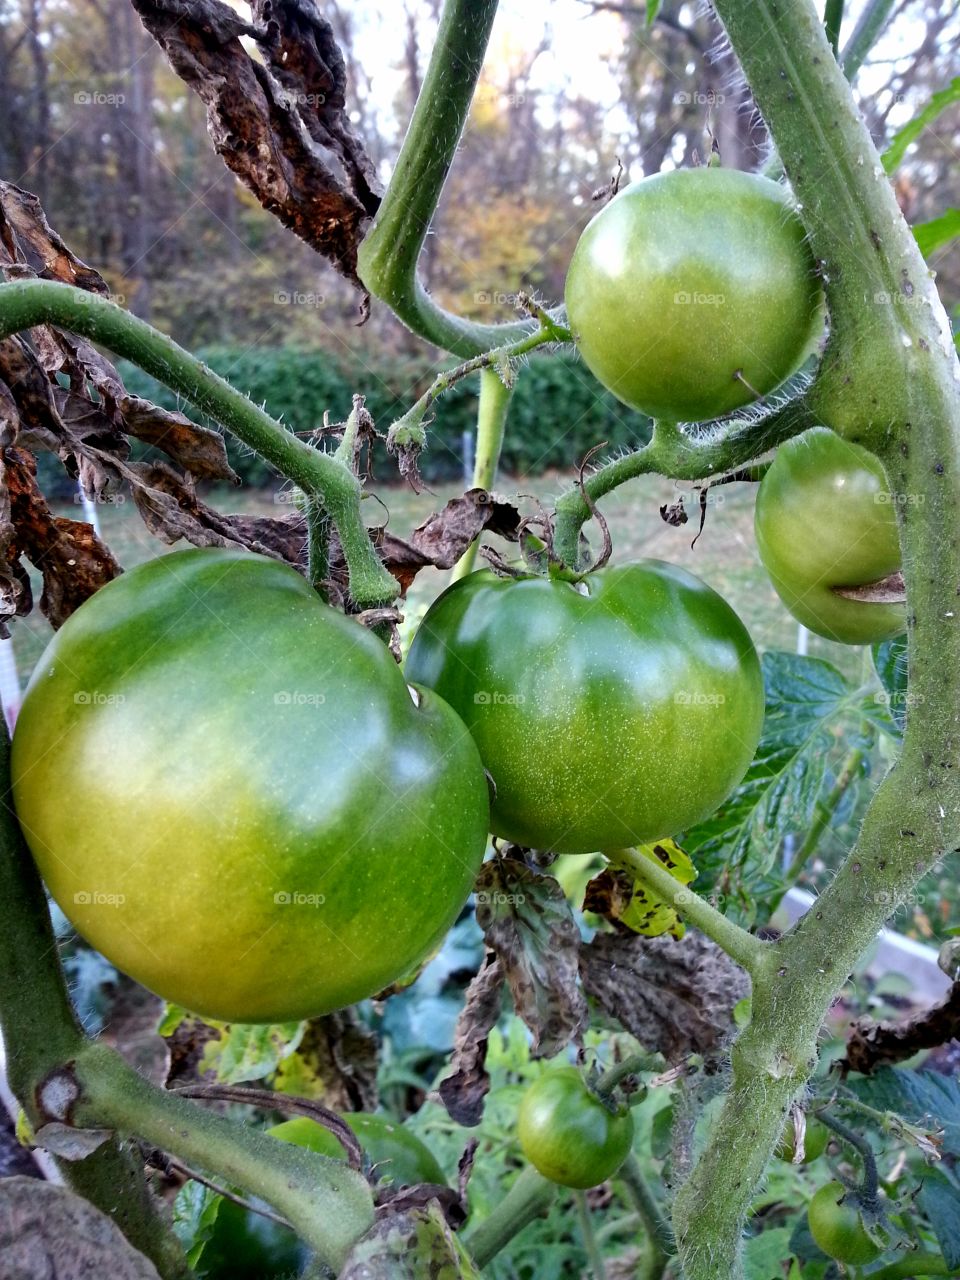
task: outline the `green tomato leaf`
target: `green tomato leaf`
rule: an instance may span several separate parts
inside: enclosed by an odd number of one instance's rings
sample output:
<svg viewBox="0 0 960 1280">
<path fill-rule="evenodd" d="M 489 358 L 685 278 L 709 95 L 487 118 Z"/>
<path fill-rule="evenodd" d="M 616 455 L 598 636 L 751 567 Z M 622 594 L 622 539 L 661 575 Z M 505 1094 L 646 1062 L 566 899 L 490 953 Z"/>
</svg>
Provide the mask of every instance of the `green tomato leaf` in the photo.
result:
<svg viewBox="0 0 960 1280">
<path fill-rule="evenodd" d="M 953 1156 L 960 1156 L 960 1088 L 955 1080 L 931 1071 L 883 1067 L 867 1077 L 849 1076 L 848 1085 L 860 1100 L 877 1110 L 895 1113 L 914 1125 L 926 1130 L 935 1125 L 943 1130 L 943 1151 Z"/>
<path fill-rule="evenodd" d="M 919 1203 L 925 1214 L 936 1237 L 945 1261 L 951 1271 L 960 1267 L 960 1191 L 943 1177 L 932 1177 L 924 1180 L 918 1196 Z"/>
<path fill-rule="evenodd" d="M 779 1227 L 766 1230 L 746 1242 L 744 1253 L 744 1272 L 746 1280 L 779 1280 L 783 1273 L 783 1264 L 790 1256 L 790 1243 L 791 1229 L 787 1227 Z"/>
<path fill-rule="evenodd" d="M 661 6 L 661 0 L 647 0 L 645 21 L 648 29 L 652 27 L 659 13 Z"/>
<path fill-rule="evenodd" d="M 205 1246 L 212 1237 L 217 1217 L 223 1198 L 205 1185 L 189 1179 L 178 1191 L 174 1201 L 172 1223 L 174 1231 L 184 1247 L 190 1267 L 195 1269 L 200 1260 Z"/>
<path fill-rule="evenodd" d="M 231 1024 L 223 1025 L 219 1039 L 211 1040 L 205 1047 L 199 1070 L 212 1070 L 221 1083 L 229 1084 L 261 1079 L 273 1074 L 284 1059 L 297 1049 L 307 1023 L 292 1023 L 279 1025 Z"/>
<path fill-rule="evenodd" d="M 684 936 L 685 927 L 672 904 L 668 904 L 625 870 L 607 867 L 587 885 L 582 909 L 601 915 L 612 922 L 617 922 L 643 936 L 656 937 L 668 933 L 678 940 Z M 655 844 L 637 846 L 637 852 L 667 868 L 679 884 L 687 885 L 697 877 L 697 871 L 687 854 L 672 840 L 663 840 Z"/>
<path fill-rule="evenodd" d="M 756 755 L 740 786 L 715 814 L 682 836 L 683 846 L 694 859 L 708 887 L 722 875 L 736 886 L 748 867 L 751 886 L 775 868 L 787 835 L 810 829 L 818 804 L 834 782 L 834 768 L 838 768 L 838 729 L 857 723 L 861 733 L 883 732 L 896 738 L 897 731 L 884 702 L 852 685 L 834 666 L 822 660 L 773 650 L 762 657 L 766 697 L 765 723 Z M 864 787 L 849 788 L 857 805 L 865 801 Z"/>
<path fill-rule="evenodd" d="M 898 636 L 875 645 L 872 649 L 874 665 L 883 687 L 882 692 L 876 695 L 877 700 L 886 704 L 899 731 L 903 731 L 909 698 L 907 684 L 907 645 L 906 636 Z"/>
<path fill-rule="evenodd" d="M 960 99 L 960 77 L 955 77 L 946 88 L 932 95 L 928 103 L 915 115 L 913 119 L 896 134 L 882 157 L 882 163 L 887 174 L 891 174 L 898 168 L 908 148 L 933 121 L 949 106 Z"/>
<path fill-rule="evenodd" d="M 921 252 L 925 258 L 960 235 L 960 209 L 950 208 L 938 217 L 913 226 L 912 230 Z"/>
</svg>

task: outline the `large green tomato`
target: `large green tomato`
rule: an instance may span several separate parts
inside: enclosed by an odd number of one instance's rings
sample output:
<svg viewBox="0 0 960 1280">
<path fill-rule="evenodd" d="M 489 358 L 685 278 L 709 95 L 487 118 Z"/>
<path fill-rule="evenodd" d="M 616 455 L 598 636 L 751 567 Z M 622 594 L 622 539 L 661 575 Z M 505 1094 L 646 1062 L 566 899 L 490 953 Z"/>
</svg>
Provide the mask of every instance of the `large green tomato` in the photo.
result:
<svg viewBox="0 0 960 1280">
<path fill-rule="evenodd" d="M 651 560 L 593 572 L 579 585 L 537 577 L 511 581 L 482 570 L 453 585 L 432 605 L 413 641 L 406 667 L 408 678 L 433 688 L 458 711 L 472 732 L 495 787 L 490 818 L 494 834 L 526 846 L 569 854 L 609 850 L 672 835 L 710 815 L 741 779 L 756 750 L 765 701 L 759 663 L 747 630 L 723 598 L 690 573 L 664 562 Z"/>
<path fill-rule="evenodd" d="M 865 1265 L 878 1257 L 882 1251 L 866 1231 L 856 1208 L 848 1203 L 841 1203 L 847 1193 L 840 1182 L 833 1181 L 820 1188 L 814 1195 L 808 1207 L 808 1223 L 813 1240 L 825 1254 L 849 1266 Z"/>
<path fill-rule="evenodd" d="M 380 1114 L 346 1113 L 341 1117 L 355 1133 L 378 1178 L 392 1183 L 396 1186 L 409 1186 L 424 1183 L 442 1185 L 446 1183 L 445 1176 L 432 1152 L 418 1137 L 396 1121 Z M 298 1117 L 271 1128 L 268 1132 L 274 1136 L 332 1158 L 344 1160 L 346 1155 L 339 1141 L 329 1129 L 307 1117 Z"/>
<path fill-rule="evenodd" d="M 291 1229 L 228 1199 L 222 1197 L 208 1241 L 204 1244 L 196 1273 L 207 1280 L 287 1280 L 300 1275 L 310 1252 Z"/>
<path fill-rule="evenodd" d="M 552 1181 L 568 1187 L 584 1189 L 598 1185 L 617 1172 L 630 1152 L 634 1131 L 634 1122 L 629 1109 L 622 1105 L 612 1110 L 586 1086 L 578 1070 L 572 1067 L 555 1070 L 543 1076 L 524 1093 L 518 1113 L 518 1137 L 523 1154 L 542 1175 Z"/>
<path fill-rule="evenodd" d="M 782 602 L 798 621 L 821 637 L 850 644 L 868 644 L 902 633 L 906 625 L 905 605 L 851 599 L 837 594 L 835 588 L 865 586 L 897 572 L 901 567 L 896 515 L 882 467 L 877 457 L 861 446 L 846 441 L 827 428 L 816 427 L 781 446 L 760 485 L 756 500 L 755 527 L 759 555 Z"/>
<path fill-rule="evenodd" d="M 823 328 L 821 291 L 801 224 L 784 187 L 760 176 L 714 166 L 657 174 L 627 187 L 596 215 L 583 232 L 570 263 L 564 292 L 568 318 L 583 359 L 597 378 L 622 401 L 656 418 L 697 421 L 729 412 L 778 386 L 799 367 Z"/>
<path fill-rule="evenodd" d="M 116 966 L 167 999 L 210 1018 L 244 1022 L 286 1022 L 319 1015 L 369 996 L 409 973 L 440 941 L 466 900 L 483 857 L 488 821 L 487 785 L 475 746 L 456 715 L 429 690 L 413 698 L 386 648 L 372 634 L 326 605 L 293 568 L 265 557 L 222 550 L 192 550 L 160 558 L 119 577 L 82 606 L 55 636 L 35 669 L 16 728 L 12 752 L 13 794 L 23 831 L 51 893 L 80 933 Z"/>
</svg>

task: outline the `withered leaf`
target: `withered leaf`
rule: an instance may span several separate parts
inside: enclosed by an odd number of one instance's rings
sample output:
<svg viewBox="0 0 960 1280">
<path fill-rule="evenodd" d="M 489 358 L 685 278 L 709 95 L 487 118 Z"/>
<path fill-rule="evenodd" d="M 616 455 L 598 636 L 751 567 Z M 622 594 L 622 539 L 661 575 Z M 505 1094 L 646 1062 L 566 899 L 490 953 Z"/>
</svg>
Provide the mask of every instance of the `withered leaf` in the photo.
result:
<svg viewBox="0 0 960 1280">
<path fill-rule="evenodd" d="M 497 857 L 483 865 L 476 883 L 476 916 L 487 942 L 498 957 L 513 998 L 516 1011 L 533 1034 L 532 1057 L 552 1057 L 580 1037 L 588 1019 L 587 1004 L 577 982 L 580 934 L 570 905 L 559 882 L 512 857 Z"/>
<path fill-rule="evenodd" d="M 439 1208 L 447 1224 L 455 1230 L 463 1225 L 467 1217 L 467 1206 L 459 1193 L 449 1186 L 429 1183 L 406 1186 L 396 1186 L 391 1182 L 376 1185 L 375 1192 L 375 1202 L 379 1211 L 388 1206 L 392 1214 L 436 1204 Z"/>
<path fill-rule="evenodd" d="M 469 1128 L 478 1125 L 482 1117 L 484 1100 L 491 1084 L 485 1065 L 488 1035 L 500 1017 L 505 981 L 499 960 L 490 958 L 467 988 L 465 1004 L 457 1020 L 450 1075 L 439 1084 L 438 1093 L 448 1113 L 454 1121 Z"/>
<path fill-rule="evenodd" d="M 434 1199 L 425 1206 L 408 1208 L 398 1212 L 389 1206 L 379 1214 L 374 1226 L 351 1250 L 339 1275 L 341 1280 L 425 1280 L 431 1276 L 441 1280 L 481 1280 L 466 1251 L 445 1221 L 442 1210 Z"/>
<path fill-rule="evenodd" d="M 450 500 L 439 513 L 434 513 L 412 532 L 409 544 L 432 564 L 440 568 L 451 568 L 460 558 L 466 549 L 481 532 L 485 531 L 515 540 L 519 534 L 520 514 L 516 506 L 480 488 L 471 488 L 462 495 Z"/>
<path fill-rule="evenodd" d="M 733 1026 L 732 1009 L 749 991 L 749 978 L 713 943 L 692 929 L 681 942 L 669 936 L 650 938 L 631 933 L 599 933 L 580 949 L 580 972 L 585 991 L 649 1051 L 661 1053 L 671 1063 L 680 1062 L 690 1054 L 718 1055 Z"/>
<path fill-rule="evenodd" d="M 379 204 L 372 164 L 349 125 L 345 107 L 345 68 L 329 23 L 312 7 L 256 0 L 252 25 L 219 0 L 193 0 L 188 7 L 178 0 L 132 0 L 146 28 L 159 43 L 177 74 L 197 93 L 206 107 L 208 132 L 225 163 L 252 192 L 260 204 L 362 289 L 356 274 L 357 249 L 367 222 Z M 253 59 L 240 40 L 248 36 L 257 41 L 263 62 Z"/>
<path fill-rule="evenodd" d="M 97 293 L 106 294 L 110 291 L 101 274 L 85 264 L 69 249 L 61 238 L 48 224 L 38 197 L 8 182 L 0 181 L 0 265 L 4 268 L 26 268 L 24 272 L 7 270 L 9 279 L 21 274 L 68 283 Z"/>
<path fill-rule="evenodd" d="M 90 595 L 121 572 L 120 566 L 90 524 L 52 515 L 36 483 L 36 463 L 30 454 L 18 449 L 6 449 L 0 456 L 0 483 L 9 496 L 11 520 L 16 530 L 16 546 L 43 574 L 43 590 L 40 601 L 41 610 L 54 628 L 58 628 Z"/>
<path fill-rule="evenodd" d="M 365 1027 L 352 1007 L 308 1022 L 296 1051 L 280 1063 L 274 1087 L 279 1091 L 323 1100 L 324 1104 L 338 1112 L 375 1110 L 378 1103 L 377 1073 L 379 1062 L 377 1037 Z"/>
<path fill-rule="evenodd" d="M 87 1201 L 66 1188 L 33 1178 L 12 1177 L 0 1180 L 0 1255 L 4 1280 L 33 1280 L 37 1277 L 55 1277 L 59 1280 L 85 1280 L 93 1276 L 109 1276 L 113 1280 L 158 1280 L 158 1274 L 152 1263 L 131 1245 L 111 1219 Z"/>
</svg>

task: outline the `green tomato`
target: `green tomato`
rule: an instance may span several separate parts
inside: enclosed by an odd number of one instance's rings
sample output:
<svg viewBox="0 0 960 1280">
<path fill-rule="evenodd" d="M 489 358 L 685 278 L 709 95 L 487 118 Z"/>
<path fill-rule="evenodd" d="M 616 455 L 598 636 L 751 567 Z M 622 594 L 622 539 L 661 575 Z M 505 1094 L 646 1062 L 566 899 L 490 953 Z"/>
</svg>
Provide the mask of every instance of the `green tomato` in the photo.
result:
<svg viewBox="0 0 960 1280">
<path fill-rule="evenodd" d="M 564 1186 L 583 1189 L 598 1185 L 617 1172 L 630 1152 L 634 1131 L 633 1117 L 625 1105 L 612 1110 L 586 1086 L 579 1071 L 572 1067 L 555 1070 L 543 1076 L 527 1090 L 521 1101 L 518 1114 L 518 1137 L 524 1157 L 546 1178 Z"/>
<path fill-rule="evenodd" d="M 389 1181 L 398 1187 L 424 1183 L 444 1185 L 447 1180 L 434 1155 L 420 1139 L 401 1124 L 381 1114 L 346 1113 L 341 1117 L 355 1133 L 378 1178 Z M 306 1117 L 296 1117 L 267 1130 L 271 1135 L 335 1159 L 345 1159 L 346 1155 L 339 1141 L 329 1129 Z"/>
<path fill-rule="evenodd" d="M 785 187 L 760 176 L 713 166 L 658 174 L 626 187 L 590 221 L 577 244 L 567 275 L 565 297 L 569 323 L 586 364 L 602 384 L 623 401 L 658 419 L 698 421 L 727 413 L 774 389 L 795 371 L 812 350 L 823 327 L 822 294 L 804 232 Z"/>
<path fill-rule="evenodd" d="M 804 1142 L 804 1158 L 801 1163 L 808 1163 L 819 1158 L 826 1149 L 830 1139 L 830 1131 L 823 1123 L 815 1118 L 808 1118 L 805 1129 Z M 793 1162 L 796 1149 L 794 1124 L 792 1118 L 788 1120 L 783 1134 L 775 1150 L 777 1157 L 788 1163 Z"/>
<path fill-rule="evenodd" d="M 781 446 L 760 485 L 756 500 L 755 529 L 759 555 L 783 604 L 808 629 L 825 638 L 849 644 L 870 644 L 903 632 L 906 625 L 905 605 L 857 600 L 838 595 L 834 588 L 866 586 L 900 570 L 901 563 L 895 512 L 881 464 L 877 457 L 861 446 L 845 441 L 827 428 L 815 427 Z"/>
<path fill-rule="evenodd" d="M 879 1256 L 883 1250 L 871 1238 L 864 1227 L 858 1211 L 853 1205 L 841 1202 L 847 1193 L 841 1183 L 834 1181 L 822 1187 L 815 1193 L 808 1207 L 808 1222 L 813 1239 L 822 1251 L 830 1257 L 849 1266 L 859 1266 L 869 1263 Z"/>
<path fill-rule="evenodd" d="M 673 835 L 711 814 L 739 782 L 755 753 L 765 702 L 759 663 L 747 631 L 729 605 L 706 584 L 677 566 L 651 560 L 595 572 L 578 585 L 543 578 L 501 579 L 483 570 L 453 585 L 432 605 L 414 639 L 407 662 L 407 676 L 434 689 L 457 710 L 472 733 L 495 786 L 490 828 L 496 835 L 528 847 L 580 854 L 619 848 Z"/>
<path fill-rule="evenodd" d="M 407 974 L 438 944 L 467 899 L 484 853 L 488 818 L 487 786 L 477 751 L 454 712 L 430 691 L 412 696 L 385 646 L 364 628 L 328 607 L 294 569 L 272 559 L 229 550 L 189 550 L 144 564 L 104 587 L 65 623 L 37 665 L 19 717 L 12 749 L 13 795 L 23 831 L 51 893 L 80 933 L 116 966 L 168 1000 L 217 1020 L 274 1023 L 320 1015 L 374 994 Z"/>
</svg>

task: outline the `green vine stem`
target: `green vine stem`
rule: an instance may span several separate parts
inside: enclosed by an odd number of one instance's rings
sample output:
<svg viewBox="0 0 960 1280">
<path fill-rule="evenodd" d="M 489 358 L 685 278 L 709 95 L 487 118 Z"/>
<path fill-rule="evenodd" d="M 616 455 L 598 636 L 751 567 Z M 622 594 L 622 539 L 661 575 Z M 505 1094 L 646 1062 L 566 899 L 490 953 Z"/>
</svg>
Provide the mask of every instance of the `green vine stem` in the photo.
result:
<svg viewBox="0 0 960 1280">
<path fill-rule="evenodd" d="M 39 324 L 54 324 L 84 336 L 125 357 L 214 418 L 312 498 L 320 500 L 338 532 L 348 570 L 350 595 L 360 609 L 389 604 L 399 592 L 398 584 L 379 559 L 361 518 L 361 485 L 357 477 L 338 460 L 304 443 L 165 335 L 107 299 L 68 285 L 38 279 L 0 284 L 0 336 L 6 337 Z"/>
<path fill-rule="evenodd" d="M 8 1081 L 35 1132 L 44 1122 L 36 1102 L 36 1087 L 52 1070 L 73 1059 L 86 1042 L 69 999 L 43 888 L 9 802 L 9 738 L 0 726 L 0 776 L 4 800 L 0 808 L 0 1020 L 6 1052 Z M 183 1280 L 191 1274 L 181 1247 L 151 1193 L 135 1152 L 123 1149 L 112 1139 L 81 1161 L 57 1161 L 68 1186 L 113 1218 L 132 1245 L 149 1257 L 164 1280 Z"/>
<path fill-rule="evenodd" d="M 894 8 L 895 0 L 868 0 L 841 55 L 841 63 L 846 76 L 852 83 L 865 59 L 881 34 Z"/>
<path fill-rule="evenodd" d="M 942 1255 L 925 1252 L 918 1252 L 875 1271 L 869 1272 L 869 1280 L 912 1280 L 920 1276 L 948 1276 L 956 1274 L 955 1269 L 949 1266 Z"/>
<path fill-rule="evenodd" d="M 527 1225 L 548 1211 L 556 1195 L 557 1187 L 537 1172 L 532 1166 L 528 1166 L 519 1175 L 508 1192 L 485 1219 L 465 1235 L 464 1242 L 478 1269 L 482 1271 L 497 1254 Z"/>
<path fill-rule="evenodd" d="M 37 1090 L 42 1107 L 49 1096 L 59 1108 L 68 1100 L 70 1123 L 83 1127 L 112 1128 L 125 1137 L 139 1137 L 203 1172 L 235 1185 L 275 1207 L 324 1264 L 337 1271 L 354 1243 L 372 1226 L 374 1218 L 372 1192 L 364 1177 L 346 1164 L 284 1142 L 155 1087 L 126 1064 L 114 1051 L 100 1044 L 87 1043 L 71 1062 L 51 1073 Z"/>
<path fill-rule="evenodd" d="M 960 773 L 957 769 L 957 673 L 960 669 L 960 539 L 956 523 L 960 495 L 960 371 L 938 297 L 810 0 L 716 0 L 716 6 L 791 180 L 814 252 L 821 264 L 831 317 L 831 340 L 808 399 L 819 420 L 872 447 L 882 459 L 899 520 L 908 608 L 908 659 L 911 690 L 923 716 L 909 715 L 899 760 L 880 784 L 866 813 L 858 840 L 835 878 L 810 911 L 772 949 L 776 965 L 754 979 L 752 1021 L 732 1046 L 732 1085 L 694 1170 L 676 1195 L 673 1218 L 686 1280 L 741 1277 L 740 1243 L 745 1217 L 792 1104 L 817 1064 L 817 1035 L 832 999 L 884 923 L 890 901 L 900 900 L 929 868 L 960 843 Z"/>
<path fill-rule="evenodd" d="M 622 849 L 605 854 L 612 864 L 628 872 L 663 901 L 674 907 L 679 915 L 715 942 L 754 978 L 762 977 L 769 973 L 774 957 L 771 945 L 748 933 L 688 887 L 679 883 L 662 865 L 634 849 Z"/>
<path fill-rule="evenodd" d="M 595 1280 L 605 1280 L 606 1272 L 603 1255 L 599 1247 L 590 1209 L 583 1191 L 576 1191 L 573 1196 L 577 1209 L 582 1241 L 589 1266 L 589 1275 Z"/>
<path fill-rule="evenodd" d="M 654 473 L 670 478 L 694 481 L 736 469 L 754 460 L 770 449 L 816 424 L 816 420 L 802 396 L 768 413 L 758 412 L 696 428 L 664 422 L 655 422 L 649 443 L 641 449 L 618 458 L 597 469 L 583 484 L 592 504 L 624 483 L 641 475 Z M 557 557 L 571 568 L 580 568 L 580 530 L 591 514 L 590 505 L 578 488 L 568 490 L 557 501 L 554 534 L 554 550 Z"/>
<path fill-rule="evenodd" d="M 617 1175 L 626 1188 L 630 1201 L 643 1222 L 647 1235 L 648 1245 L 644 1279 L 654 1280 L 662 1274 L 669 1260 L 676 1252 L 676 1246 L 669 1223 L 662 1214 L 645 1179 L 638 1158 L 631 1152 Z"/>
<path fill-rule="evenodd" d="M 452 353 L 466 358 L 521 338 L 531 331 L 531 321 L 496 324 L 471 322 L 446 311 L 434 302 L 419 279 L 416 265 L 464 128 L 497 8 L 497 0 L 446 0 L 431 59 L 388 189 L 372 226 L 357 254 L 359 277 L 374 296 L 385 302 L 414 333 Z"/>
<path fill-rule="evenodd" d="M 505 431 L 512 391 L 492 368 L 480 371 L 480 383 L 477 420 L 476 454 L 474 463 L 472 483 L 474 488 L 491 490 L 495 483 Z M 452 581 L 457 581 L 474 571 L 479 544 L 478 538 L 472 542 L 455 567 L 452 576 Z"/>
</svg>

